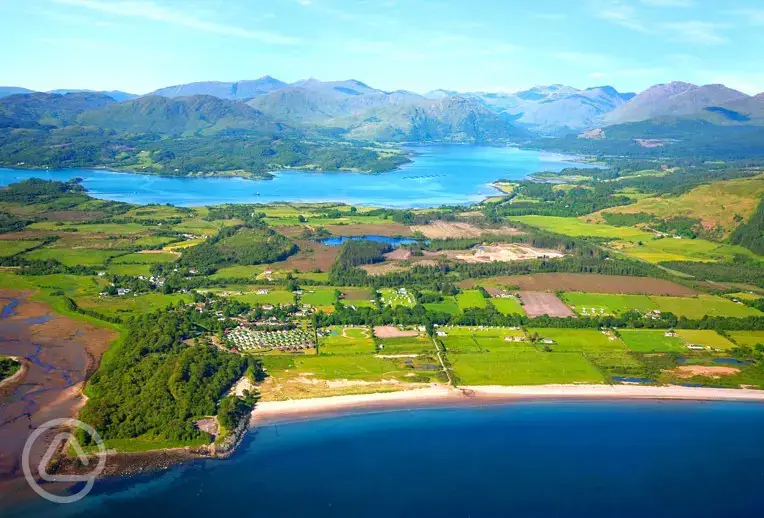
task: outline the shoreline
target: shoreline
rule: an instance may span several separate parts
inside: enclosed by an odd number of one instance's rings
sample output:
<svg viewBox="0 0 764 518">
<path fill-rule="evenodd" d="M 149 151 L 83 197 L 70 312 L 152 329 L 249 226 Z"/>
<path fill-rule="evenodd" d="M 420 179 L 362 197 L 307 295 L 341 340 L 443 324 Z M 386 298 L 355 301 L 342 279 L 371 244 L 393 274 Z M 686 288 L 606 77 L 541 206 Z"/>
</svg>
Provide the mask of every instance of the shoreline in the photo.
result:
<svg viewBox="0 0 764 518">
<path fill-rule="evenodd" d="M 257 427 L 314 419 L 331 418 L 378 412 L 471 407 L 540 401 L 548 402 L 557 401 L 580 402 L 591 401 L 620 401 L 627 403 L 641 401 L 751 402 L 764 404 L 764 390 L 711 388 L 671 386 L 609 385 L 591 385 L 558 384 L 531 386 L 464 386 L 457 388 L 445 385 L 433 385 L 426 388 L 401 391 L 265 402 L 258 403 L 246 421 L 246 425 L 231 448 L 218 452 L 208 446 L 181 447 L 135 452 L 110 452 L 106 454 L 107 459 L 106 468 L 98 478 L 126 477 L 169 469 L 174 466 L 198 460 L 225 460 L 235 454 L 249 432 L 256 431 Z M 81 469 L 69 461 L 61 459 L 58 474 L 77 474 Z"/>
<path fill-rule="evenodd" d="M 252 413 L 249 428 L 268 422 L 344 413 L 399 409 L 404 410 L 436 407 L 442 405 L 471 405 L 510 403 L 520 401 L 549 400 L 660 400 L 705 401 L 743 401 L 764 403 L 764 390 L 669 386 L 617 385 L 576 385 L 553 384 L 532 386 L 464 386 L 457 388 L 441 386 L 395 392 L 339 396 L 258 403 Z"/>
</svg>

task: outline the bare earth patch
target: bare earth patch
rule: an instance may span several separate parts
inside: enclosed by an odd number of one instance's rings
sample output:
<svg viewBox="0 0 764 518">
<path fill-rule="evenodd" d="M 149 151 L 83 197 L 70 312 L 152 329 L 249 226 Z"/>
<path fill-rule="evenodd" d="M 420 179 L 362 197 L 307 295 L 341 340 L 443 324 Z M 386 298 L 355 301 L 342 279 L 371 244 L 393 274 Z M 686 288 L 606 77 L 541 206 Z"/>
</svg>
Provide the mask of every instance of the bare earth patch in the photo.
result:
<svg viewBox="0 0 764 518">
<path fill-rule="evenodd" d="M 319 269 L 324 272 L 328 272 L 334 262 L 340 247 L 334 247 L 328 246 L 309 240 L 294 240 L 300 249 L 298 253 L 281 262 L 273 263 L 269 266 L 274 270 L 291 270 L 296 269 L 301 272 L 311 272 L 315 269 Z"/>
<path fill-rule="evenodd" d="M 563 257 L 563 254 L 555 250 L 538 249 L 526 245 L 516 244 L 502 244 L 498 245 L 491 245 L 479 246 L 471 250 L 467 253 L 462 253 L 455 256 L 455 259 L 470 263 L 495 262 L 505 262 L 518 261 L 541 258 L 556 258 Z"/>
<path fill-rule="evenodd" d="M 204 432 L 208 433 L 214 437 L 218 435 L 219 431 L 219 426 L 216 415 L 215 416 L 207 417 L 197 420 L 195 424 L 198 429 Z"/>
<path fill-rule="evenodd" d="M 410 267 L 400 265 L 393 262 L 385 262 L 381 263 L 366 265 L 362 265 L 360 268 L 366 271 L 369 275 L 373 276 L 377 276 L 384 275 L 391 273 L 402 272 L 408 271 Z"/>
<path fill-rule="evenodd" d="M 413 337 L 419 336 L 419 332 L 415 330 L 402 330 L 394 326 L 374 326 L 374 332 L 375 336 L 379 338 Z"/>
<path fill-rule="evenodd" d="M 705 376 L 717 379 L 722 377 L 736 374 L 740 372 L 740 369 L 732 367 L 716 366 L 683 365 L 685 366 L 680 366 L 670 371 L 669 372 L 680 378 L 691 378 L 697 376 Z"/>
<path fill-rule="evenodd" d="M 410 227 L 413 232 L 419 232 L 431 239 L 466 238 L 478 237 L 485 234 L 514 235 L 518 235 L 524 233 L 516 229 L 508 226 L 493 228 L 481 228 L 468 223 L 460 222 L 435 221 L 427 225 L 418 225 Z"/>
<path fill-rule="evenodd" d="M 411 258 L 411 250 L 404 248 L 400 248 L 384 254 L 385 259 L 395 261 L 407 260 Z"/>
<path fill-rule="evenodd" d="M 530 317 L 534 317 L 546 315 L 553 317 L 571 317 L 575 315 L 573 311 L 560 300 L 554 293 L 544 292 L 539 292 L 523 291 L 518 293 L 522 300 L 526 314 Z"/>
</svg>

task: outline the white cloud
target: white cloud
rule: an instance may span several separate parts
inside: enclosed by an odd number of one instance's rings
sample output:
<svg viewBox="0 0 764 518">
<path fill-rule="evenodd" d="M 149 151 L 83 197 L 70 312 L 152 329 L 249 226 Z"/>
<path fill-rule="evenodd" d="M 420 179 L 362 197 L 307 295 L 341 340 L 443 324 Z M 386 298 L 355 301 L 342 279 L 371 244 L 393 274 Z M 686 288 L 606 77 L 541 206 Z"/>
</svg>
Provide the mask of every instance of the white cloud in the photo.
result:
<svg viewBox="0 0 764 518">
<path fill-rule="evenodd" d="M 743 18 L 750 23 L 756 25 L 764 25 L 764 9 L 746 8 L 748 9 L 738 9 L 730 11 L 730 13 L 739 16 Z"/>
<path fill-rule="evenodd" d="M 172 10 L 151 1 L 114 1 L 104 2 L 92 0 L 54 0 L 56 3 L 89 9 L 118 16 L 140 18 L 179 26 L 214 34 L 237 37 L 255 40 L 265 43 L 277 45 L 288 45 L 297 43 L 299 39 L 270 32 L 251 30 L 236 26 L 200 19 L 181 11 Z"/>
<path fill-rule="evenodd" d="M 635 7 L 633 5 L 617 0 L 607 0 L 590 3 L 595 15 L 601 19 L 632 30 L 646 33 L 650 31 L 640 18 Z"/>
<path fill-rule="evenodd" d="M 685 21 L 683 22 L 675 22 L 663 23 L 662 26 L 670 37 L 675 40 L 694 44 L 715 45 L 724 44 L 729 41 L 718 32 L 724 27 L 720 25 L 708 22 L 698 21 Z"/>
</svg>

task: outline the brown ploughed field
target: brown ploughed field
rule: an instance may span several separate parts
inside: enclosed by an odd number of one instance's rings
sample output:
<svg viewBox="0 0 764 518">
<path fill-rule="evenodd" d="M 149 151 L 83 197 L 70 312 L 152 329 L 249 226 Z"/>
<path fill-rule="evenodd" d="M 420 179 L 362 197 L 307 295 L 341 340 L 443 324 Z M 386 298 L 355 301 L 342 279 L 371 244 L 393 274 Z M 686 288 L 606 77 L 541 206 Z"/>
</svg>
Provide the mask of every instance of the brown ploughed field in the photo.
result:
<svg viewBox="0 0 764 518">
<path fill-rule="evenodd" d="M 526 313 L 530 317 L 534 317 L 546 315 L 553 317 L 572 317 L 576 314 L 558 298 L 554 293 L 544 292 L 520 291 L 519 295 L 523 303 L 523 307 Z"/>
</svg>

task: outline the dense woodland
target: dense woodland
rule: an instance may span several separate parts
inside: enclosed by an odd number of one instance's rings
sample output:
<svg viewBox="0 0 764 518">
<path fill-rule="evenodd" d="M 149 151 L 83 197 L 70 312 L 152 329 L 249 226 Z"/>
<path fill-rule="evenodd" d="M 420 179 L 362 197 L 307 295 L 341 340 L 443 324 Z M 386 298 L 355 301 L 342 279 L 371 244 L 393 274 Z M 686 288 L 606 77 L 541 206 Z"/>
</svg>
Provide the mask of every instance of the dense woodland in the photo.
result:
<svg viewBox="0 0 764 518">
<path fill-rule="evenodd" d="M 95 427 L 104 439 L 146 438 L 185 442 L 200 440 L 209 441 L 209 435 L 194 426 L 194 420 L 204 416 L 217 415 L 219 403 L 232 384 L 246 372 L 262 370 L 257 361 L 203 345 L 189 345 L 184 341 L 199 334 L 199 329 L 192 319 L 189 311 L 178 308 L 137 316 L 128 323 L 126 337 L 110 355 L 88 384 L 89 403 L 82 409 L 81 418 Z M 229 419 L 232 412 L 230 401 L 222 408 Z"/>
</svg>

